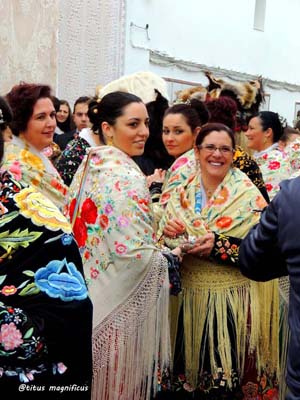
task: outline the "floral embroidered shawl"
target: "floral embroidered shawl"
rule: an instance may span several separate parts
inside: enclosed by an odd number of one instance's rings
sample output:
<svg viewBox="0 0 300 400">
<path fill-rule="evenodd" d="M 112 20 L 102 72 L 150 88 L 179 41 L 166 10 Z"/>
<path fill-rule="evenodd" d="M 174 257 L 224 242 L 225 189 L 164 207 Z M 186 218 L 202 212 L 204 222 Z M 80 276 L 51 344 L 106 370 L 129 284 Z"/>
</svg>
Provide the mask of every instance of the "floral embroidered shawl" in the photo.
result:
<svg viewBox="0 0 300 400">
<path fill-rule="evenodd" d="M 267 365 L 273 373 L 278 367 L 278 282 L 274 280 L 266 283 L 255 282 L 243 277 L 237 268 L 218 264 L 212 259 L 200 258 L 188 254 L 183 257 L 181 270 L 182 284 L 182 300 L 183 308 L 185 373 L 189 382 L 195 387 L 199 382 L 199 377 L 203 363 L 209 353 L 210 372 L 217 375 L 219 366 L 223 370 L 231 387 L 231 374 L 234 363 L 232 355 L 235 351 L 237 367 L 241 378 L 244 371 L 246 353 L 255 352 L 258 372 Z M 199 213 L 195 211 L 196 194 L 201 188 L 200 175 L 195 175 L 173 191 L 161 220 L 158 235 L 162 235 L 166 220 L 175 216 L 185 223 L 188 235 L 200 237 L 210 230 L 222 235 L 243 238 L 259 220 L 261 210 L 266 206 L 266 202 L 258 189 L 243 172 L 235 168 L 231 168 L 210 199 Z M 170 239 L 162 236 L 168 246 L 173 248 L 181 242 L 184 238 Z M 179 304 L 173 309 L 172 318 L 175 333 L 177 328 Z M 231 246 L 231 251 L 237 253 L 238 245 Z M 249 328 L 249 312 L 251 316 L 251 328 Z"/>
<path fill-rule="evenodd" d="M 7 171 L 0 174 L 0 365 L 1 369 L 0 386 L 3 391 L 7 384 L 13 397 L 18 398 L 18 382 L 29 384 L 31 380 L 36 385 L 49 385 L 76 384 L 86 387 L 81 399 L 89 399 L 92 368 L 91 336 L 92 330 L 92 306 L 83 275 L 82 261 L 75 241 L 71 233 L 71 226 L 55 205 L 39 192 L 18 182 Z M 81 357 L 77 355 L 80 347 Z M 50 388 L 45 387 L 45 394 Z"/>
<path fill-rule="evenodd" d="M 168 313 L 169 284 L 166 260 L 155 245 L 156 238 L 153 228 L 153 216 L 151 210 L 151 201 L 145 178 L 140 169 L 132 159 L 120 150 L 109 146 L 101 146 L 91 149 L 75 175 L 70 188 L 69 216 L 74 223 L 74 233 L 82 252 L 85 274 L 94 308 L 93 354 L 94 362 L 94 383 L 93 395 L 98 399 L 145 399 L 149 396 L 151 385 L 155 386 L 156 375 L 153 370 L 157 365 L 159 352 L 161 366 L 168 364 L 169 353 L 168 324 L 165 318 Z M 118 363 L 118 358 L 123 361 Z"/>
<path fill-rule="evenodd" d="M 256 152 L 252 155 L 260 168 L 262 173 L 269 196 L 270 200 L 274 199 L 273 198 L 280 189 L 279 185 L 281 181 L 290 177 L 292 173 L 292 169 L 290 161 L 288 155 L 278 149 L 278 145 L 279 144 L 275 143 L 267 149 L 260 152 Z"/>
<path fill-rule="evenodd" d="M 14 136 L 12 142 L 5 143 L 5 147 L 4 156 L 2 164 L 4 169 L 8 170 L 13 176 L 17 180 L 21 182 L 34 187 L 42 193 L 54 203 L 58 208 L 62 209 L 65 204 L 68 188 L 63 181 L 49 159 L 41 152 L 39 152 L 35 149 L 27 142 L 19 137 Z"/>
<path fill-rule="evenodd" d="M 218 187 L 211 198 L 203 209 L 200 214 L 195 213 L 195 199 L 196 191 L 201 190 L 201 185 L 199 175 L 194 175 L 182 185 L 177 187 L 171 196 L 166 207 L 165 212 L 161 220 L 158 235 L 161 235 L 167 219 L 171 218 L 175 215 L 186 223 L 188 234 L 194 236 L 203 235 L 209 230 L 228 235 L 243 238 L 252 226 L 259 221 L 260 213 L 254 210 L 261 210 L 266 206 L 266 202 L 259 191 L 245 174 L 236 168 L 232 168 L 228 172 L 223 181 Z"/>
</svg>

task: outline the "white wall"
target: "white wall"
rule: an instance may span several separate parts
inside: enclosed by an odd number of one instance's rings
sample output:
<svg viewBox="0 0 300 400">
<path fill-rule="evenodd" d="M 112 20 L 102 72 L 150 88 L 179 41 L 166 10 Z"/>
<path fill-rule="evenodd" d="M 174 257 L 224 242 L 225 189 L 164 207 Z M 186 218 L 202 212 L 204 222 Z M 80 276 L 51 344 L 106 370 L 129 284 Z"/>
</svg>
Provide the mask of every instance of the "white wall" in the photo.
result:
<svg viewBox="0 0 300 400">
<path fill-rule="evenodd" d="M 169 67 L 155 65 L 149 61 L 149 50 L 157 50 L 177 59 L 239 72 L 259 76 L 277 81 L 300 85 L 300 44 L 298 23 L 300 12 L 300 0 L 266 0 L 266 14 L 264 31 L 253 30 L 254 18 L 255 0 L 172 0 L 127 0 L 127 20 L 125 62 L 125 74 L 143 70 L 150 70 L 162 76 L 202 83 L 208 83 L 202 72 L 191 72 L 175 66 Z M 279 111 L 291 124 L 294 117 L 295 102 L 300 100 L 300 92 L 273 89 L 269 87 L 265 87 L 267 93 L 271 93 L 270 110 Z M 149 25 L 147 38 L 146 24 Z M 139 27 L 130 26 L 131 22 Z"/>
</svg>

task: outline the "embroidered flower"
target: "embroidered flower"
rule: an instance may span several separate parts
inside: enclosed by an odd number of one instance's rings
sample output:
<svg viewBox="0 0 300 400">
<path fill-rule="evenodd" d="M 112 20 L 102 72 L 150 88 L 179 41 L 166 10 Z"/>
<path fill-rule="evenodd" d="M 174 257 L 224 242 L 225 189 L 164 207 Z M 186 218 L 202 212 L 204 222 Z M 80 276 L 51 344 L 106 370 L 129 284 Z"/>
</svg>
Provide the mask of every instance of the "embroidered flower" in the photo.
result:
<svg viewBox="0 0 300 400">
<path fill-rule="evenodd" d="M 69 234 L 64 234 L 61 239 L 63 245 L 69 245 L 71 244 L 73 240 L 73 236 Z"/>
<path fill-rule="evenodd" d="M 14 179 L 17 179 L 15 180 L 20 181 L 22 177 L 22 172 L 21 170 L 19 161 L 15 161 L 9 168 L 9 170 L 13 175 Z"/>
<path fill-rule="evenodd" d="M 216 205 L 221 205 L 225 203 L 228 200 L 229 196 L 229 192 L 227 188 L 225 187 L 223 187 L 220 191 L 215 199 L 214 198 L 213 204 Z"/>
<path fill-rule="evenodd" d="M 94 224 L 97 218 L 97 208 L 94 202 L 89 198 L 88 198 L 84 200 L 84 201 L 81 208 L 81 217 L 83 221 L 89 224 Z"/>
<path fill-rule="evenodd" d="M 105 205 L 104 210 L 105 214 L 109 215 L 113 212 L 113 208 L 111 204 L 109 204 L 109 203 Z"/>
<path fill-rule="evenodd" d="M 109 223 L 109 220 L 107 216 L 108 215 L 103 214 L 99 216 L 99 223 L 103 230 L 104 228 L 104 230 L 108 227 Z"/>
<path fill-rule="evenodd" d="M 98 275 L 99 275 L 99 271 L 95 268 L 91 267 L 90 270 L 90 277 L 93 279 L 97 279 Z"/>
<path fill-rule="evenodd" d="M 11 350 L 13 350 L 18 347 L 23 343 L 22 335 L 20 331 L 18 330 L 13 322 L 12 322 L 8 324 L 2 324 L 0 334 L 0 342 L 3 346 L 6 351 Z"/>
<path fill-rule="evenodd" d="M 7 286 L 7 285 L 2 288 L 1 293 L 5 296 L 9 296 L 15 294 L 17 292 L 17 288 L 13 285 Z"/>
<path fill-rule="evenodd" d="M 67 220 L 53 203 L 40 193 L 36 191 L 32 188 L 26 188 L 17 193 L 14 197 L 16 203 L 20 210 L 20 213 L 27 218 L 32 220 L 32 222 L 38 226 L 45 226 L 52 231 L 63 230 L 64 232 L 71 233 L 72 229 L 68 221 Z"/>
<path fill-rule="evenodd" d="M 119 255 L 123 255 L 127 253 L 127 246 L 124 244 L 117 242 L 115 242 L 115 247 L 116 251 Z"/>
<path fill-rule="evenodd" d="M 180 190 L 180 203 L 182 207 L 182 208 L 187 209 L 190 205 L 190 203 L 188 199 L 187 198 L 185 191 L 183 187 L 181 187 Z"/>
<path fill-rule="evenodd" d="M 79 247 L 83 247 L 85 245 L 87 238 L 87 228 L 85 224 L 80 217 L 77 217 L 74 224 L 73 228 L 73 232 L 76 240 Z"/>
<path fill-rule="evenodd" d="M 29 151 L 25 149 L 22 149 L 20 153 L 20 157 L 22 162 L 23 162 L 27 165 L 30 165 L 35 170 L 39 171 L 43 171 L 44 170 L 44 166 L 42 161 L 40 158 Z"/>
<path fill-rule="evenodd" d="M 162 204 L 166 204 L 169 199 L 170 199 L 170 193 L 166 192 L 168 193 L 163 193 L 160 199 L 160 203 Z"/>
<path fill-rule="evenodd" d="M 215 223 L 217 227 L 221 229 L 226 228 L 228 228 L 232 223 L 232 218 L 228 216 L 225 216 L 218 218 Z"/>
<path fill-rule="evenodd" d="M 149 212 L 149 206 L 148 208 L 149 202 L 147 199 L 143 198 L 142 199 L 138 199 L 138 204 L 140 209 L 141 209 L 145 212 Z"/>
<path fill-rule="evenodd" d="M 126 227 L 128 226 L 130 221 L 129 220 L 129 219 L 123 216 L 119 216 L 117 219 L 117 222 L 120 227 Z"/>
<path fill-rule="evenodd" d="M 274 170 L 279 169 L 281 164 L 279 163 L 281 162 L 276 161 L 272 161 L 268 164 L 268 168 L 271 170 Z"/>
<path fill-rule="evenodd" d="M 64 301 L 81 300 L 87 298 L 87 291 L 83 277 L 72 262 L 67 263 L 66 258 L 62 260 L 52 260 L 45 267 L 38 269 L 35 275 L 35 282 L 37 286 L 42 292 L 46 292 L 49 297 L 55 298 L 59 298 Z"/>
<path fill-rule="evenodd" d="M 268 204 L 266 203 L 265 199 L 261 196 L 260 195 L 256 197 L 255 203 L 257 208 L 262 209 Z"/>
<path fill-rule="evenodd" d="M 173 171 L 174 171 L 179 168 L 188 163 L 189 161 L 190 160 L 186 157 L 180 157 L 173 165 L 171 169 Z"/>
<path fill-rule="evenodd" d="M 266 189 L 268 192 L 272 191 L 273 187 L 274 186 L 270 183 L 266 183 L 265 185 Z"/>
</svg>

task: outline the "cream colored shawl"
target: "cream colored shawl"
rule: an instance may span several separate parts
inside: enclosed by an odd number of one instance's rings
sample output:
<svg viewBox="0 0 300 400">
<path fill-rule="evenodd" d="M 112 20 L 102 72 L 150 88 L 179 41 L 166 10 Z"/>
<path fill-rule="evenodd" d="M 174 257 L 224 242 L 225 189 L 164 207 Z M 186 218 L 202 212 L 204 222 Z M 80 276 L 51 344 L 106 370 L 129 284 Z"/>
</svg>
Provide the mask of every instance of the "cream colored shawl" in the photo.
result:
<svg viewBox="0 0 300 400">
<path fill-rule="evenodd" d="M 79 168 L 70 186 L 70 215 L 74 222 L 74 233 L 82 252 L 85 274 L 94 308 L 93 354 L 94 366 L 93 399 L 144 399 L 149 399 L 152 384 L 155 391 L 158 362 L 162 368 L 169 364 L 169 328 L 167 319 L 168 311 L 169 286 L 167 262 L 155 245 L 156 239 L 154 231 L 150 197 L 144 176 L 134 161 L 120 150 L 109 146 L 101 146 L 96 148 L 91 148 L 88 155 Z"/>
<path fill-rule="evenodd" d="M 251 281 L 242 275 L 237 267 L 217 264 L 212 260 L 186 255 L 183 259 L 183 265 L 181 270 L 183 291 L 182 296 L 184 332 L 185 372 L 189 383 L 194 386 L 198 383 L 200 371 L 208 348 L 211 374 L 216 374 L 221 366 L 231 387 L 231 370 L 237 367 L 240 379 L 242 379 L 247 351 L 256 355 L 258 373 L 268 366 L 270 371 L 278 371 L 278 281 L 276 280 L 265 283 Z M 259 220 L 260 210 L 266 206 L 266 202 L 259 191 L 245 174 L 232 167 L 213 195 L 200 212 L 195 212 L 195 198 L 201 187 L 201 181 L 198 174 L 174 190 L 169 200 L 160 224 L 159 234 L 162 234 L 166 221 L 175 216 L 185 222 L 188 235 L 199 237 L 210 230 L 220 234 L 243 238 L 247 233 Z M 175 341 L 177 329 L 178 314 L 181 304 L 179 299 L 172 299 L 172 336 Z M 232 359 L 232 328 L 235 336 L 236 366 Z M 231 247 L 229 241 L 219 242 L 215 245 L 225 246 L 232 251 L 239 251 L 236 245 Z M 171 247 L 178 245 L 182 238 L 174 240 L 164 238 L 166 243 Z M 219 247 L 220 253 L 226 249 Z M 249 327 L 249 317 L 252 321 Z"/>
</svg>

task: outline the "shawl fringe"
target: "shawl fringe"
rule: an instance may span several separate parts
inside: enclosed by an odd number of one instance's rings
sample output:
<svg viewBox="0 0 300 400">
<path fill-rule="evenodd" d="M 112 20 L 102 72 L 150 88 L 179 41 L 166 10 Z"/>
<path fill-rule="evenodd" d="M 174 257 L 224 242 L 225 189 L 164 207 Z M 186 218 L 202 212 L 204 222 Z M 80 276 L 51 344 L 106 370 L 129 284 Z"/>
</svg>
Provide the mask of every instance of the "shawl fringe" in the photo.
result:
<svg viewBox="0 0 300 400">
<path fill-rule="evenodd" d="M 170 353 L 170 342 L 168 314 L 169 300 L 169 283 L 167 267 L 167 261 L 160 253 L 156 252 L 151 260 L 152 266 L 144 279 L 126 301 L 115 310 L 101 323 L 93 331 L 93 368 L 94 372 L 92 390 L 92 400 L 144 400 L 150 398 L 151 392 L 156 395 L 158 371 L 170 366 L 171 360 Z"/>
</svg>

